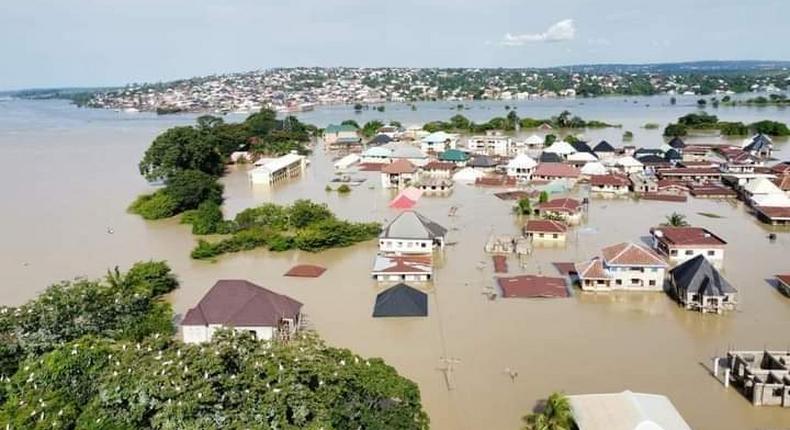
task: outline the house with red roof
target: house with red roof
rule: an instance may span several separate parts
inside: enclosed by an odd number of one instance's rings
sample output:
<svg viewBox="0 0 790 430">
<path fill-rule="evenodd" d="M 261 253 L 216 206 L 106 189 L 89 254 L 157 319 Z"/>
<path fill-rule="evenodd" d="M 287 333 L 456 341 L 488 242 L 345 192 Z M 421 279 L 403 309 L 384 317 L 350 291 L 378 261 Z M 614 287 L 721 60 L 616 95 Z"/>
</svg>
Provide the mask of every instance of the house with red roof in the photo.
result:
<svg viewBox="0 0 790 430">
<path fill-rule="evenodd" d="M 284 295 L 279 294 L 245 280 L 218 280 L 195 307 L 188 310 L 180 324 L 184 343 L 200 343 L 210 341 L 217 330 L 230 328 L 237 331 L 251 333 L 255 338 L 263 340 L 286 337 L 296 332 L 300 325 L 302 303 Z"/>
<path fill-rule="evenodd" d="M 427 255 L 388 255 L 378 254 L 375 259 L 371 277 L 380 282 L 400 282 L 404 281 L 421 282 L 426 282 L 431 280 L 433 276 L 432 257 Z"/>
<path fill-rule="evenodd" d="M 409 186 L 418 180 L 418 168 L 407 159 L 399 159 L 389 164 L 388 164 L 381 168 L 381 180 L 383 188 L 404 188 Z"/>
<path fill-rule="evenodd" d="M 605 175 L 592 175 L 590 178 L 591 192 L 607 195 L 628 195 L 631 184 L 631 182 L 626 176 L 617 174 L 607 174 Z"/>
<path fill-rule="evenodd" d="M 581 283 L 582 289 L 586 291 L 610 291 L 615 290 L 638 291 L 663 291 L 668 264 L 659 255 L 649 248 L 643 245 L 634 243 L 622 243 L 601 249 L 601 257 L 596 257 L 589 261 L 576 265 L 576 271 Z"/>
<path fill-rule="evenodd" d="M 572 165 L 563 163 L 551 162 L 542 162 L 537 165 L 532 176 L 533 179 L 548 181 L 562 179 L 575 182 L 580 177 L 581 173 L 579 169 Z"/>
<path fill-rule="evenodd" d="M 674 265 L 682 263 L 701 254 L 717 269 L 721 269 L 723 265 L 725 247 L 727 242 L 707 229 L 698 227 L 668 227 L 662 226 L 650 229 L 653 242 L 653 249 L 668 258 L 670 264 Z"/>
<path fill-rule="evenodd" d="M 524 236 L 535 241 L 563 242 L 566 240 L 567 226 L 562 222 L 554 220 L 542 219 L 538 220 L 528 220 L 523 229 Z"/>
<path fill-rule="evenodd" d="M 503 298 L 564 298 L 569 296 L 565 278 L 559 277 L 552 277 L 536 275 L 517 275 L 519 276 L 501 277 L 497 277 L 497 283 L 501 290 Z"/>
<path fill-rule="evenodd" d="M 790 298 L 790 274 L 782 274 L 780 275 L 775 275 L 778 283 L 778 287 L 781 292 Z"/>
<path fill-rule="evenodd" d="M 583 204 L 578 200 L 571 198 L 557 198 L 541 203 L 539 203 L 535 210 L 535 214 L 544 217 L 562 219 L 565 223 L 573 225 L 578 224 L 581 220 L 583 209 Z"/>
</svg>

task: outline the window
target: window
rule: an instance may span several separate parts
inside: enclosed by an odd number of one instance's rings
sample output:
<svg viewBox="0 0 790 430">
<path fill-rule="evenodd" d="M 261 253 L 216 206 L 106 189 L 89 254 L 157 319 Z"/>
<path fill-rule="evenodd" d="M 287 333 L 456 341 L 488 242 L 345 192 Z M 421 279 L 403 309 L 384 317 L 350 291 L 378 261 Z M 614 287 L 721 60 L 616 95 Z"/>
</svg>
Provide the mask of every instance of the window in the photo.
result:
<svg viewBox="0 0 790 430">
<path fill-rule="evenodd" d="M 708 250 L 707 253 L 708 256 L 713 256 L 715 255 L 715 251 L 713 250 Z"/>
<path fill-rule="evenodd" d="M 693 250 L 687 250 L 684 252 L 686 253 L 684 254 L 688 256 L 693 255 Z"/>
<path fill-rule="evenodd" d="M 673 256 L 677 256 L 677 250 L 673 249 L 670 251 L 670 255 Z"/>
<path fill-rule="evenodd" d="M 551 236 L 555 239 L 559 238 L 558 237 L 558 234 L 554 234 Z"/>
<path fill-rule="evenodd" d="M 654 286 L 656 285 L 656 281 L 654 280 L 650 280 L 649 283 L 650 286 Z"/>
<path fill-rule="evenodd" d="M 632 285 L 636 285 L 640 284 L 640 280 L 637 278 L 631 278 L 631 280 L 630 280 Z"/>
<path fill-rule="evenodd" d="M 622 280 L 618 279 L 615 281 L 616 285 L 622 285 Z"/>
<path fill-rule="evenodd" d="M 426 247 L 426 243 L 424 241 L 422 244 L 421 242 L 421 247 L 424 248 Z"/>
</svg>

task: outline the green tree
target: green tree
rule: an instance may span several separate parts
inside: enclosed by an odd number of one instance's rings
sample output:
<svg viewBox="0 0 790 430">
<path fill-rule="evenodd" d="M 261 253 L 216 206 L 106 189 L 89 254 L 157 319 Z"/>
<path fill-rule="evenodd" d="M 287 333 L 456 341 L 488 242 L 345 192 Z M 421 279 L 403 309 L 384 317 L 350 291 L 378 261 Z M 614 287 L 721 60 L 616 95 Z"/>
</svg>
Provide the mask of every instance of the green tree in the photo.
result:
<svg viewBox="0 0 790 430">
<path fill-rule="evenodd" d="M 685 136 L 688 134 L 688 130 L 686 126 L 682 124 L 671 123 L 666 126 L 664 130 L 663 135 L 669 137 L 674 137 Z"/>
<path fill-rule="evenodd" d="M 361 131 L 362 135 L 366 137 L 372 137 L 380 128 L 384 126 L 382 122 L 378 120 L 373 120 L 364 124 Z"/>
<path fill-rule="evenodd" d="M 517 214 L 522 215 L 532 215 L 532 208 L 531 204 L 530 199 L 526 197 L 519 199 L 515 208 Z"/>
<path fill-rule="evenodd" d="M 574 422 L 570 404 L 566 396 L 560 393 L 554 393 L 549 396 L 543 409 L 539 412 L 532 413 L 523 417 L 524 426 L 523 430 L 574 430 L 577 428 Z"/>
<path fill-rule="evenodd" d="M 544 138 L 544 146 L 546 147 L 550 147 L 553 143 L 557 141 L 557 136 L 553 134 L 546 134 Z"/>
<path fill-rule="evenodd" d="M 191 170 L 184 170 L 176 173 L 169 178 L 166 182 L 166 186 L 163 191 L 172 198 L 176 203 L 178 212 L 196 208 L 202 203 L 208 201 L 218 204 L 222 202 L 223 186 L 218 182 L 216 177 L 207 174 L 199 171 Z"/>
<path fill-rule="evenodd" d="M 546 191 L 541 191 L 541 193 L 539 195 L 539 203 L 543 203 L 548 202 L 549 198 L 549 193 Z"/>
<path fill-rule="evenodd" d="M 272 109 L 263 107 L 260 111 L 249 116 L 245 119 L 244 123 L 251 133 L 252 135 L 260 137 L 269 135 L 277 126 L 276 112 Z"/>
<path fill-rule="evenodd" d="M 206 136 L 194 127 L 184 126 L 169 129 L 157 137 L 145 153 L 143 158 L 139 165 L 140 172 L 149 180 L 158 180 L 165 179 L 182 170 L 196 170 L 211 175 L 220 175 L 224 169 L 224 164 L 221 155 Z"/>
<path fill-rule="evenodd" d="M 750 130 L 755 133 L 761 133 L 766 135 L 775 136 L 786 136 L 790 135 L 790 128 L 785 124 L 780 122 L 768 120 L 763 120 L 750 124 L 749 127 Z"/>
<path fill-rule="evenodd" d="M 358 123 L 354 120 L 353 119 L 349 119 L 341 122 L 341 125 L 348 125 L 352 126 L 357 129 L 361 128 L 360 127 Z"/>
<path fill-rule="evenodd" d="M 676 227 L 685 227 L 689 225 L 686 219 L 686 216 L 680 213 L 674 212 L 666 217 L 665 222 L 661 224 L 665 226 Z"/>
</svg>

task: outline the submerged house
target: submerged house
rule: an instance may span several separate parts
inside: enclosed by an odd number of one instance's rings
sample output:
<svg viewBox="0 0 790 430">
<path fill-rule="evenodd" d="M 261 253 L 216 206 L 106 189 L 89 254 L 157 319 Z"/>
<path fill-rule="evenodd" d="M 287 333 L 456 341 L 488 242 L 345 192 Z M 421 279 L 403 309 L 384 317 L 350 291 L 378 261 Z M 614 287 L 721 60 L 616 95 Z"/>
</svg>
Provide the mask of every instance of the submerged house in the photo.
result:
<svg viewBox="0 0 790 430">
<path fill-rule="evenodd" d="M 725 247 L 727 242 L 707 229 L 696 227 L 663 227 L 653 227 L 650 231 L 653 241 L 653 248 L 660 253 L 668 257 L 671 264 L 680 264 L 699 255 L 703 256 L 717 268 L 721 268 L 723 264 Z"/>
<path fill-rule="evenodd" d="M 769 137 L 761 133 L 743 141 L 743 150 L 748 153 L 760 159 L 766 159 L 771 157 L 773 149 L 773 142 Z"/>
<path fill-rule="evenodd" d="M 424 152 L 428 153 L 429 152 L 437 153 L 456 148 L 459 136 L 442 131 L 437 131 L 426 136 L 421 139 L 420 149 Z"/>
<path fill-rule="evenodd" d="M 527 155 L 525 154 L 519 154 L 508 162 L 506 169 L 507 176 L 518 178 L 516 179 L 527 181 L 531 179 L 537 165 L 537 162 Z"/>
<path fill-rule="evenodd" d="M 563 179 L 573 183 L 580 177 L 581 173 L 579 169 L 571 165 L 563 163 L 542 162 L 537 165 L 533 175 L 533 179 L 552 181 L 551 180 Z"/>
<path fill-rule="evenodd" d="M 552 220 L 529 220 L 524 227 L 524 236 L 535 241 L 542 241 L 561 242 L 566 240 L 567 227 L 563 222 Z"/>
<path fill-rule="evenodd" d="M 447 233 L 447 229 L 415 211 L 404 211 L 389 223 L 382 231 L 379 237 L 379 249 L 381 253 L 397 255 L 412 254 L 430 254 L 436 249 L 443 249 L 445 244 L 445 237 Z"/>
<path fill-rule="evenodd" d="M 449 149 L 444 151 L 439 154 L 439 161 L 453 163 L 458 166 L 461 167 L 465 166 L 468 161 L 470 157 L 468 153 L 457 149 Z"/>
<path fill-rule="evenodd" d="M 534 213 L 543 217 L 553 217 L 560 218 L 569 224 L 578 224 L 581 220 L 583 212 L 583 204 L 578 200 L 570 198 L 556 198 L 543 203 L 539 203 Z"/>
<path fill-rule="evenodd" d="M 411 185 L 417 181 L 418 177 L 418 170 L 416 166 L 406 159 L 400 159 L 384 166 L 381 170 L 381 179 L 383 188 L 404 188 Z"/>
<path fill-rule="evenodd" d="M 468 139 L 467 143 L 467 147 L 471 152 L 479 154 L 495 156 L 506 156 L 510 155 L 512 145 L 512 139 L 508 136 L 503 135 L 497 132 L 487 132 L 486 135 L 480 136 L 473 136 Z"/>
<path fill-rule="evenodd" d="M 702 312 L 721 313 L 726 310 L 731 310 L 735 309 L 737 297 L 737 290 L 725 279 L 721 275 L 715 267 L 702 255 L 697 256 L 679 265 L 670 271 L 670 281 L 672 290 L 676 298 L 686 309 L 697 310 Z"/>
<path fill-rule="evenodd" d="M 631 182 L 627 177 L 617 174 L 606 174 L 604 175 L 594 175 L 590 177 L 590 182 L 591 186 L 590 191 L 594 193 L 614 195 L 627 195 L 630 191 Z"/>
<path fill-rule="evenodd" d="M 210 341 L 217 330 L 227 328 L 250 333 L 257 339 L 266 340 L 277 338 L 286 338 L 296 332 L 301 321 L 301 303 L 289 297 L 271 291 L 245 280 L 218 280 L 194 308 L 189 309 L 180 324 L 182 329 L 184 343 L 200 343 Z"/>
<path fill-rule="evenodd" d="M 602 140 L 596 145 L 592 148 L 593 152 L 599 159 L 606 160 L 614 158 L 616 151 L 614 147 L 606 141 Z"/>
<path fill-rule="evenodd" d="M 375 259 L 373 268 L 371 274 L 374 279 L 380 282 L 396 282 L 401 281 L 424 282 L 430 281 L 433 277 L 433 272 L 432 257 L 429 255 L 388 255 L 378 254 Z"/>
<path fill-rule="evenodd" d="M 576 270 L 580 280 L 582 289 L 586 291 L 606 291 L 617 290 L 640 291 L 663 291 L 667 263 L 657 254 L 643 245 L 632 243 L 621 243 L 601 249 L 601 256 L 576 266 Z"/>
<path fill-rule="evenodd" d="M 306 157 L 294 153 L 290 153 L 274 159 L 263 159 L 256 162 L 258 166 L 248 172 L 248 177 L 252 185 L 264 185 L 271 186 L 291 178 L 300 176 L 306 167 Z"/>
<path fill-rule="evenodd" d="M 572 395 L 568 397 L 574 421 L 579 430 L 692 430 L 668 398 L 662 395 L 637 393 L 629 391 L 619 393 Z"/>
<path fill-rule="evenodd" d="M 732 384 L 746 396 L 754 406 L 778 406 L 790 409 L 790 351 L 764 351 L 728 351 L 726 357 L 717 358 L 714 363 L 714 375 L 718 378 L 719 370 L 719 362 L 723 361 L 725 365 L 723 382 L 726 387 Z"/>
<path fill-rule="evenodd" d="M 403 283 L 398 284 L 385 290 L 377 295 L 372 316 L 375 318 L 386 317 L 424 317 L 428 316 L 428 299 L 427 294 Z"/>
</svg>

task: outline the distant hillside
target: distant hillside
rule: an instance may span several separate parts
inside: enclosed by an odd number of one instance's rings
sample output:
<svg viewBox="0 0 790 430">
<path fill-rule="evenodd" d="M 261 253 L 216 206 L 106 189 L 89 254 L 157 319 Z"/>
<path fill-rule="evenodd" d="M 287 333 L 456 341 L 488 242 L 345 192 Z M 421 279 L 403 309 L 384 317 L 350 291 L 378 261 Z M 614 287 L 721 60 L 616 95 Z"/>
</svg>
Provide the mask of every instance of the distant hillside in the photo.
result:
<svg viewBox="0 0 790 430">
<path fill-rule="evenodd" d="M 790 68 L 790 61 L 772 61 L 741 60 L 737 61 L 703 61 L 668 63 L 628 64 L 581 64 L 558 67 L 546 68 L 566 70 L 571 69 L 576 72 L 597 73 L 651 73 L 674 74 L 703 73 L 762 72 L 786 69 Z"/>
</svg>

